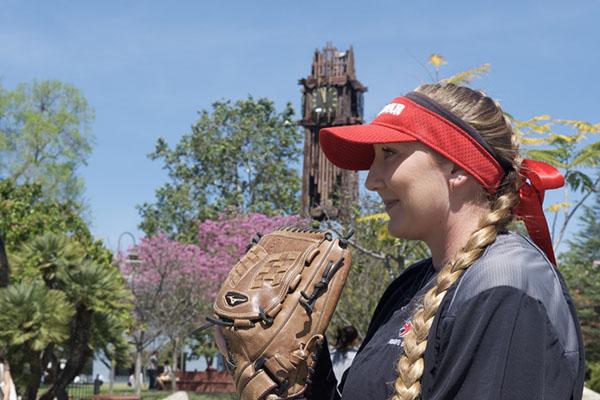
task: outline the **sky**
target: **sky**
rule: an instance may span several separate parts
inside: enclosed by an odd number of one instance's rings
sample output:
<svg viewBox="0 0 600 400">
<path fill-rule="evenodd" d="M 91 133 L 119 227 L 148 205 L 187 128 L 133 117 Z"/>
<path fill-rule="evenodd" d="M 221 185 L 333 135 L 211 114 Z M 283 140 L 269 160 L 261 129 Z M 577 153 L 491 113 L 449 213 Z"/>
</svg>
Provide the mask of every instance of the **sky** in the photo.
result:
<svg viewBox="0 0 600 400">
<path fill-rule="evenodd" d="M 216 100 L 267 97 L 274 100 L 279 110 L 289 101 L 299 110 L 301 95 L 298 79 L 308 76 L 314 51 L 329 42 L 342 51 L 353 45 L 358 79 L 369 88 L 365 96 L 365 118 L 370 121 L 389 100 L 431 80 L 425 64 L 431 53 L 440 53 L 449 63 L 442 69 L 442 77 L 487 63 L 493 65 L 490 73 L 472 84 L 500 101 L 504 109 L 521 120 L 544 113 L 563 118 L 600 122 L 600 85 L 598 79 L 600 60 L 600 0 L 564 1 L 365 1 L 200 1 L 42 1 L 0 0 L 0 77 L 3 87 L 13 89 L 18 83 L 54 78 L 74 85 L 81 90 L 96 113 L 92 128 L 96 144 L 87 165 L 80 170 L 86 184 L 85 196 L 90 208 L 92 232 L 112 249 L 131 245 L 128 237 L 119 238 L 124 231 L 142 236 L 136 225 L 141 221 L 135 205 L 154 201 L 154 191 L 168 180 L 161 163 L 147 158 L 159 136 L 174 145 L 197 119 L 197 110 L 206 109 Z"/>
</svg>

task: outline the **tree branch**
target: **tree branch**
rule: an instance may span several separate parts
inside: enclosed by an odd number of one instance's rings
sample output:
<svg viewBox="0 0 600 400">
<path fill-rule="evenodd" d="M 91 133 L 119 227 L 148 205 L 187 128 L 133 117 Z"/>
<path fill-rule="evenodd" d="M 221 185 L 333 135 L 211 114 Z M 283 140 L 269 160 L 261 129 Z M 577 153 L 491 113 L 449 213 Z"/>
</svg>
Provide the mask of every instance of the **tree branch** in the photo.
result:
<svg viewBox="0 0 600 400">
<path fill-rule="evenodd" d="M 584 204 L 588 197 L 593 193 L 597 193 L 597 188 L 600 181 L 600 176 L 598 176 L 594 182 L 591 189 L 587 192 L 573 208 L 565 218 L 565 220 L 561 228 L 558 239 L 554 248 L 556 252 L 561 244 L 563 238 L 566 231 L 566 227 L 580 206 Z"/>
</svg>

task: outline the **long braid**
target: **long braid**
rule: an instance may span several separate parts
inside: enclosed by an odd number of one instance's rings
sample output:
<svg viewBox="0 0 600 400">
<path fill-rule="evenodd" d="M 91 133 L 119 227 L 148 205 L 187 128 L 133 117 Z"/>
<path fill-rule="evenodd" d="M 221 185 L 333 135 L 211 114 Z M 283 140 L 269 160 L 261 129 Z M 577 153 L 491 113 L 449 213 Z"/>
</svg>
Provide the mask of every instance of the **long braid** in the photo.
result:
<svg viewBox="0 0 600 400">
<path fill-rule="evenodd" d="M 428 336 L 436 314 L 449 288 L 459 279 L 463 272 L 481 256 L 487 246 L 494 242 L 499 232 L 505 231 L 514 218 L 513 210 L 519 201 L 518 192 L 520 184 L 518 169 L 517 148 L 509 122 L 494 101 L 480 92 L 476 92 L 470 89 L 453 85 L 425 85 L 417 89 L 443 105 L 477 128 L 487 141 L 499 151 L 500 155 L 510 162 L 514 168 L 506 174 L 500 187 L 494 195 L 487 195 L 490 202 L 490 212 L 480 220 L 478 229 L 472 233 L 465 246 L 445 264 L 438 274 L 435 285 L 425 295 L 421 304 L 414 313 L 411 322 L 414 328 L 405 335 L 403 343 L 403 353 L 397 364 L 398 377 L 394 383 L 395 393 L 392 400 L 412 400 L 418 398 L 421 392 L 421 385 L 420 381 L 424 371 L 424 355 L 427 345 Z M 452 109 L 455 104 L 462 104 L 463 109 Z"/>
</svg>

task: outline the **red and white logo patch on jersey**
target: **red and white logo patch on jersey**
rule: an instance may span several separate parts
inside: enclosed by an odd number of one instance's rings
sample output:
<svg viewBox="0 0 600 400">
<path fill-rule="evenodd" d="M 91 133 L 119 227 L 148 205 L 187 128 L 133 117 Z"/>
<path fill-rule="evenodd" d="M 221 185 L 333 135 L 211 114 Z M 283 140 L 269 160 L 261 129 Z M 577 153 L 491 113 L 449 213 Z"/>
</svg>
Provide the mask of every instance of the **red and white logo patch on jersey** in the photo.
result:
<svg viewBox="0 0 600 400">
<path fill-rule="evenodd" d="M 410 332 L 413 328 L 413 326 L 410 320 L 409 320 L 404 323 L 404 324 L 400 329 L 398 332 L 398 337 L 392 338 L 388 341 L 388 344 L 390 344 L 398 346 L 402 346 L 403 344 L 403 340 L 404 336 Z"/>
<path fill-rule="evenodd" d="M 413 326 L 411 322 L 412 321 L 407 321 L 401 328 L 399 331 L 399 337 L 403 337 L 409 332 L 412 330 Z"/>
</svg>

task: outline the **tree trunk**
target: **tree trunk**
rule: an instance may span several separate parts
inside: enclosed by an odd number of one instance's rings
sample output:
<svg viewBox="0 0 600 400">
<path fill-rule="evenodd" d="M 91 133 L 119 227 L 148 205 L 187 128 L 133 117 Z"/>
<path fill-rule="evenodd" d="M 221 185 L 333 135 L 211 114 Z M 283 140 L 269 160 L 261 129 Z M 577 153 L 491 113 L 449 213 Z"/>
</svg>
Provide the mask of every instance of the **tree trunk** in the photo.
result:
<svg viewBox="0 0 600 400">
<path fill-rule="evenodd" d="M 179 364 L 181 371 L 185 372 L 186 371 L 185 364 L 185 350 L 182 348 L 180 352 L 180 362 Z"/>
<path fill-rule="evenodd" d="M 51 385 L 54 381 L 56 377 L 58 369 L 59 361 L 54 352 L 55 344 L 50 344 L 44 349 L 41 363 L 42 373 L 45 371 L 47 374 L 44 379 L 45 386 Z M 47 365 L 51 365 L 50 369 Z"/>
<path fill-rule="evenodd" d="M 7 256 L 2 232 L 0 232 L 0 287 L 4 287 L 8 286 L 9 282 L 9 265 Z"/>
<path fill-rule="evenodd" d="M 94 353 L 89 349 L 88 345 L 91 334 L 92 314 L 93 312 L 82 305 L 76 307 L 76 313 L 71 327 L 70 338 L 65 348 L 68 349 L 68 354 L 67 361 L 63 369 L 59 370 L 55 380 L 46 393 L 40 397 L 40 400 L 52 400 L 56 397 L 59 400 L 68 400 L 67 387 L 73 380 L 84 368 L 87 361 Z"/>
<path fill-rule="evenodd" d="M 42 367 L 40 359 L 40 352 L 31 352 L 28 357 L 29 363 L 30 373 L 27 377 L 26 386 L 26 392 L 23 397 L 23 400 L 36 400 L 40 384 L 42 373 Z"/>
<path fill-rule="evenodd" d="M 178 342 L 176 338 L 174 341 L 174 345 L 172 355 L 172 369 L 171 384 L 171 388 L 174 393 L 177 390 L 176 375 L 177 368 L 178 348 Z"/>
<path fill-rule="evenodd" d="M 108 392 L 109 394 L 113 394 L 113 388 L 115 377 L 115 363 L 114 359 L 111 359 L 110 365 L 109 380 Z"/>
<path fill-rule="evenodd" d="M 140 377 L 141 373 L 142 355 L 142 350 L 143 349 L 139 348 L 136 351 L 136 356 L 134 372 L 134 378 L 135 392 L 137 396 L 141 396 L 141 381 Z"/>
</svg>

